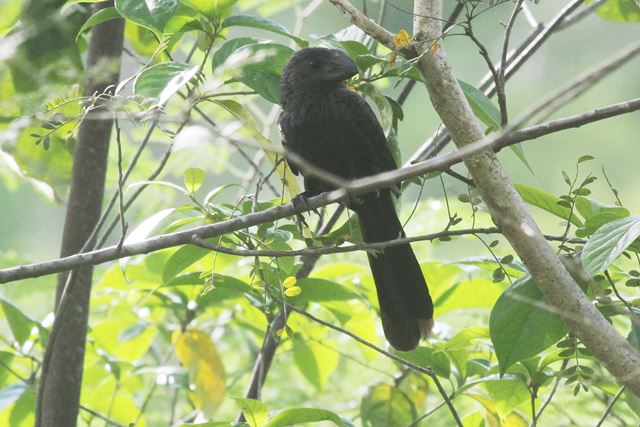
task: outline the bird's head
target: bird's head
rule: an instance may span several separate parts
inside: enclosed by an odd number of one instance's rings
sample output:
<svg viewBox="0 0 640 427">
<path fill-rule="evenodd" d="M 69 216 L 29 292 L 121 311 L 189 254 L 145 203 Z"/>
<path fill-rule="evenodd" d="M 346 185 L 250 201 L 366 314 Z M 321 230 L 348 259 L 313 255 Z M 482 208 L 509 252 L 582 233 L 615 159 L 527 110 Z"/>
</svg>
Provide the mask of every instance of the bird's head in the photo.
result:
<svg viewBox="0 0 640 427">
<path fill-rule="evenodd" d="M 341 50 L 315 47 L 301 49 L 292 56 L 285 67 L 279 84 L 284 97 L 288 93 L 301 93 L 313 91 L 322 91 L 339 86 L 342 82 L 358 73 L 357 66 L 349 56 Z"/>
</svg>

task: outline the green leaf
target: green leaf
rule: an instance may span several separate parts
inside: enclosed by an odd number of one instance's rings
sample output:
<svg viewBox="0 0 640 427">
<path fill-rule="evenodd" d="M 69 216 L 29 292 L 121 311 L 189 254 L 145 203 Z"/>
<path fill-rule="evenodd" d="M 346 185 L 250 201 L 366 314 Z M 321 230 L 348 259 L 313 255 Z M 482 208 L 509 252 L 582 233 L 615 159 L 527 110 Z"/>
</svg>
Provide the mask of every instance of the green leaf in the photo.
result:
<svg viewBox="0 0 640 427">
<path fill-rule="evenodd" d="M 34 394 L 34 390 L 27 387 L 17 400 L 12 408 L 10 417 L 9 418 L 9 425 L 17 427 L 25 427 L 34 425 L 34 418 L 35 413 L 34 409 L 36 405 L 36 399 Z"/>
<path fill-rule="evenodd" d="M 550 310 L 549 304 L 545 301 L 541 292 L 536 283 L 529 275 L 517 281 L 502 294 L 496 303 L 490 315 L 490 334 L 500 366 L 500 371 L 503 375 L 509 367 L 520 361 L 538 354 L 548 348 L 564 336 L 567 332 L 567 328 L 563 320 Z"/>
<path fill-rule="evenodd" d="M 235 80 L 239 81 L 254 90 L 263 97 L 274 104 L 279 104 L 280 100 L 279 83 L 282 71 L 288 60 L 293 53 L 292 49 L 286 46 L 275 43 L 261 43 L 257 44 L 249 44 L 239 47 L 236 52 L 240 55 L 246 56 L 249 62 L 239 68 Z M 251 63 L 251 58 L 259 59 Z"/>
<path fill-rule="evenodd" d="M 236 402 L 241 409 L 247 421 L 251 427 L 263 427 L 268 417 L 268 410 L 265 404 L 260 401 L 252 399 L 242 398 L 234 398 Z"/>
<path fill-rule="evenodd" d="M 617 220 L 620 219 L 629 217 L 629 211 L 624 208 L 602 208 L 595 213 L 588 217 L 583 226 L 576 230 L 576 237 L 587 237 L 593 234 L 604 225 Z"/>
<path fill-rule="evenodd" d="M 178 7 L 178 2 L 175 0 L 155 0 L 151 1 L 129 0 L 115 0 L 115 7 L 121 15 L 128 20 L 133 22 L 154 32 L 159 39 L 162 38 L 164 27 L 174 14 Z"/>
<path fill-rule="evenodd" d="M 212 58 L 212 70 L 215 71 L 217 67 L 219 67 L 225 63 L 231 55 L 241 48 L 248 45 L 258 44 L 262 42 L 256 38 L 248 37 L 240 37 L 238 38 L 230 39 L 223 44 L 213 53 Z"/>
<path fill-rule="evenodd" d="M 291 34 L 285 27 L 278 23 L 260 17 L 243 15 L 236 15 L 228 18 L 223 22 L 222 27 L 225 28 L 236 26 L 256 28 L 282 35 L 291 39 L 300 47 L 308 47 L 308 42 L 297 37 Z"/>
<path fill-rule="evenodd" d="M 616 220 L 608 223 L 598 229 L 591 237 L 588 241 L 583 250 L 582 257 L 583 266 L 588 273 L 593 275 L 608 268 L 617 258 L 624 251 L 640 236 L 640 217 L 633 216 Z"/>
<path fill-rule="evenodd" d="M 579 164 L 588 161 L 593 160 L 595 157 L 591 155 L 583 155 L 578 159 L 577 164 Z"/>
<path fill-rule="evenodd" d="M 471 107 L 473 112 L 479 120 L 483 122 L 487 127 L 486 134 L 495 131 L 501 128 L 501 115 L 500 111 L 488 97 L 481 91 L 475 87 L 463 81 L 458 80 L 465 96 Z M 525 155 L 523 147 L 518 144 L 510 146 L 511 149 L 528 169 L 532 174 L 533 171 Z"/>
<path fill-rule="evenodd" d="M 180 2 L 210 18 L 215 19 L 225 15 L 230 12 L 233 6 L 238 0 L 180 0 Z"/>
<path fill-rule="evenodd" d="M 557 204 L 558 198 L 555 196 L 541 189 L 523 184 L 514 184 L 515 188 L 526 203 L 540 208 L 556 216 L 566 220 L 570 220 L 575 226 L 582 226 L 582 223 L 575 213 L 572 214 L 570 209 L 566 207 Z"/>
<path fill-rule="evenodd" d="M 596 14 L 602 18 L 610 21 L 621 22 L 636 22 L 640 21 L 640 7 L 636 2 L 634 5 L 634 0 L 607 0 L 596 9 Z M 595 0 L 591 0 L 584 3 L 590 3 Z"/>
<path fill-rule="evenodd" d="M 392 350 L 392 352 L 407 361 L 424 368 L 431 368 L 435 374 L 448 378 L 451 373 L 450 361 L 449 360 L 444 352 L 438 349 L 431 347 L 421 347 L 409 352 L 401 352 Z"/>
<path fill-rule="evenodd" d="M 0 21 L 0 36 L 3 36 L 13 29 L 21 17 L 21 13 L 24 6 L 23 1 L 4 1 L 0 3 L 0 15 L 2 18 Z"/>
<path fill-rule="evenodd" d="M 162 273 L 162 279 L 164 284 L 168 284 L 173 279 L 181 272 L 211 252 L 211 250 L 192 245 L 185 245 L 181 247 L 170 256 L 166 263 Z"/>
<path fill-rule="evenodd" d="M 253 288 L 245 282 L 236 278 L 219 274 L 215 274 L 215 278 L 213 284 L 213 288 L 208 290 L 199 296 L 197 300 L 198 306 L 204 308 L 227 299 L 239 298 L 254 292 Z M 200 279 L 200 283 L 202 283 L 202 279 Z"/>
<path fill-rule="evenodd" d="M 333 412 L 324 409 L 308 408 L 291 408 L 279 412 L 270 417 L 264 427 L 283 427 L 313 422 L 326 421 L 332 421 L 336 426 L 343 427 L 353 425 L 348 421 L 343 419 Z"/>
<path fill-rule="evenodd" d="M 361 297 L 356 292 L 345 286 L 339 283 L 323 279 L 311 278 L 302 278 L 297 281 L 297 286 L 302 287 L 302 293 L 295 297 L 289 298 L 288 301 L 297 305 L 301 305 L 308 302 L 315 302 L 338 301 L 354 299 Z"/>
<path fill-rule="evenodd" d="M 521 380 L 515 379 L 494 379 L 496 380 L 487 381 L 484 385 L 496 408 L 499 415 L 505 417 L 523 403 L 530 399 L 530 394 L 526 385 Z"/>
<path fill-rule="evenodd" d="M 487 131 L 489 132 L 498 130 L 501 126 L 501 115 L 499 110 L 487 96 L 481 91 L 474 86 L 460 80 L 458 80 L 468 102 L 477 118 L 483 122 L 488 127 Z"/>
<path fill-rule="evenodd" d="M 582 217 L 586 220 L 600 209 L 605 206 L 598 201 L 587 197 L 580 196 L 575 198 L 575 207 Z"/>
<path fill-rule="evenodd" d="M 36 322 L 25 315 L 22 311 L 12 304 L 4 299 L 0 299 L 0 305 L 3 310 L 10 329 L 16 341 L 21 345 L 23 345 L 31 335 L 31 331 L 36 324 Z"/>
<path fill-rule="evenodd" d="M 187 189 L 189 194 L 195 193 L 202 185 L 204 181 L 205 174 L 203 170 L 199 168 L 190 168 L 185 171 L 183 179 L 185 186 Z"/>
<path fill-rule="evenodd" d="M 167 102 L 169 98 L 185 85 L 197 74 L 199 67 L 175 62 L 168 62 L 155 65 L 144 70 L 136 79 L 134 85 L 134 94 L 148 98 L 152 98 L 155 105 L 161 105 Z"/>
<path fill-rule="evenodd" d="M 405 427 L 413 422 L 417 417 L 416 409 L 414 404 L 410 398 L 403 392 L 388 384 L 378 384 L 370 388 L 368 393 L 363 399 L 361 405 L 361 414 L 363 426 L 368 427 Z"/>
<path fill-rule="evenodd" d="M 364 71 L 377 64 L 386 63 L 386 59 L 372 55 L 368 48 L 363 44 L 357 41 L 349 40 L 338 41 L 336 48 L 341 48 L 352 58 L 353 58 L 359 69 L 359 70 Z"/>
<path fill-rule="evenodd" d="M 296 366 L 305 379 L 319 391 L 323 390 L 328 382 L 331 375 L 338 366 L 339 358 L 339 354 L 332 348 L 326 346 L 314 341 L 307 341 L 295 336 L 293 343 L 293 355 Z"/>
<path fill-rule="evenodd" d="M 502 417 L 506 417 L 519 406 L 530 399 L 530 394 L 526 384 L 517 377 L 512 375 L 501 378 L 496 375 L 489 376 L 473 380 L 464 385 L 464 390 L 476 385 L 481 384 L 485 387 L 497 413 Z"/>
<path fill-rule="evenodd" d="M 383 128 L 386 134 L 391 128 L 393 121 L 393 110 L 390 103 L 382 93 L 378 89 L 376 86 L 370 83 L 366 83 L 359 85 L 358 90 L 363 93 L 366 97 L 371 99 L 375 104 L 379 112 Z"/>
<path fill-rule="evenodd" d="M 82 33 L 94 26 L 114 19 L 122 17 L 118 12 L 115 7 L 106 7 L 108 8 L 101 9 L 89 18 L 82 26 L 78 32 L 76 36 L 76 43 L 80 37 Z"/>
</svg>

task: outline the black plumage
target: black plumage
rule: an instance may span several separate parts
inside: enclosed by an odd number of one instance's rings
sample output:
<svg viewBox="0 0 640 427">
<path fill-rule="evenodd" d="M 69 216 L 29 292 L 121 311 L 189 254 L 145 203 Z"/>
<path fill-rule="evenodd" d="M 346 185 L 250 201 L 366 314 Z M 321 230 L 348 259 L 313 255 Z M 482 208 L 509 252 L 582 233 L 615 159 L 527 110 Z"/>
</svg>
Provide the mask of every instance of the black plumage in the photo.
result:
<svg viewBox="0 0 640 427">
<path fill-rule="evenodd" d="M 286 152 L 293 152 L 316 167 L 346 179 L 360 178 L 398 168 L 386 143 L 383 130 L 371 108 L 361 96 L 347 89 L 342 82 L 358 73 L 356 65 L 343 51 L 323 48 L 306 48 L 295 53 L 286 65 L 280 82 L 282 111 L 278 119 Z M 433 323 L 433 304 L 423 275 L 410 244 L 389 247 L 368 256 L 377 291 L 383 328 L 387 339 L 394 348 L 405 351 L 414 349 L 422 337 L 429 333 Z M 392 193 L 396 189 L 383 189 L 360 196 L 347 206 L 357 213 L 364 241 L 370 243 L 392 240 L 405 235 L 395 210 Z M 305 174 L 304 166 L 288 158 L 288 163 L 295 174 L 302 173 L 306 190 L 304 195 L 308 196 L 335 189 L 321 178 Z"/>
</svg>

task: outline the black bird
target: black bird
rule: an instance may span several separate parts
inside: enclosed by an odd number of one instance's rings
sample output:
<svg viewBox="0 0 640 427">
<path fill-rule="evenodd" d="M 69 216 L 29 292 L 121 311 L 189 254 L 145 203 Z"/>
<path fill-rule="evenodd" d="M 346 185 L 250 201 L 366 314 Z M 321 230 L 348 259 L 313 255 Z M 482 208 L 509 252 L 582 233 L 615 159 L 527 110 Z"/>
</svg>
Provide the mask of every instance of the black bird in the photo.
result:
<svg viewBox="0 0 640 427">
<path fill-rule="evenodd" d="M 357 66 L 350 57 L 340 50 L 321 48 L 306 48 L 294 53 L 285 67 L 280 82 L 282 110 L 278 119 L 285 149 L 317 167 L 345 179 L 361 178 L 397 168 L 381 126 L 372 110 L 363 98 L 345 87 L 342 82 L 358 73 Z M 415 349 L 421 337 L 427 336 L 433 325 L 433 303 L 417 260 L 409 244 L 388 247 L 368 257 L 378 296 L 381 318 L 386 338 L 394 348 L 404 351 Z M 394 206 L 392 191 L 398 193 L 397 188 L 380 190 L 362 195 L 347 204 L 348 208 L 356 212 L 365 242 L 370 243 L 392 240 L 405 236 Z M 288 162 L 294 174 L 303 173 L 305 189 L 303 198 L 336 189 L 319 178 L 305 173 L 304 165 L 288 157 Z"/>
</svg>

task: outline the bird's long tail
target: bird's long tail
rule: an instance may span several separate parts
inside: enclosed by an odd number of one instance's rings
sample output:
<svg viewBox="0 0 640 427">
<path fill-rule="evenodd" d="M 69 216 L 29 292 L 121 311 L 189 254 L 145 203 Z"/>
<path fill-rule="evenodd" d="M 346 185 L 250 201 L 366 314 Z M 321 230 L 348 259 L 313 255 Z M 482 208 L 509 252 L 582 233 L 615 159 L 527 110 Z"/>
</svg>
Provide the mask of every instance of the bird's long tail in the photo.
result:
<svg viewBox="0 0 640 427">
<path fill-rule="evenodd" d="M 428 335 L 433 324 L 433 303 L 425 280 L 413 250 L 409 244 L 387 247 L 374 253 L 369 253 L 368 257 L 377 292 L 383 328 L 386 338 L 395 349 L 403 351 L 413 350 L 418 344 L 421 337 Z M 387 190 L 382 190 L 377 193 L 370 193 L 362 197 L 361 203 L 351 208 L 357 212 L 364 241 L 370 243 L 392 240 L 405 236 L 399 219 L 396 213 L 391 192 Z"/>
</svg>

